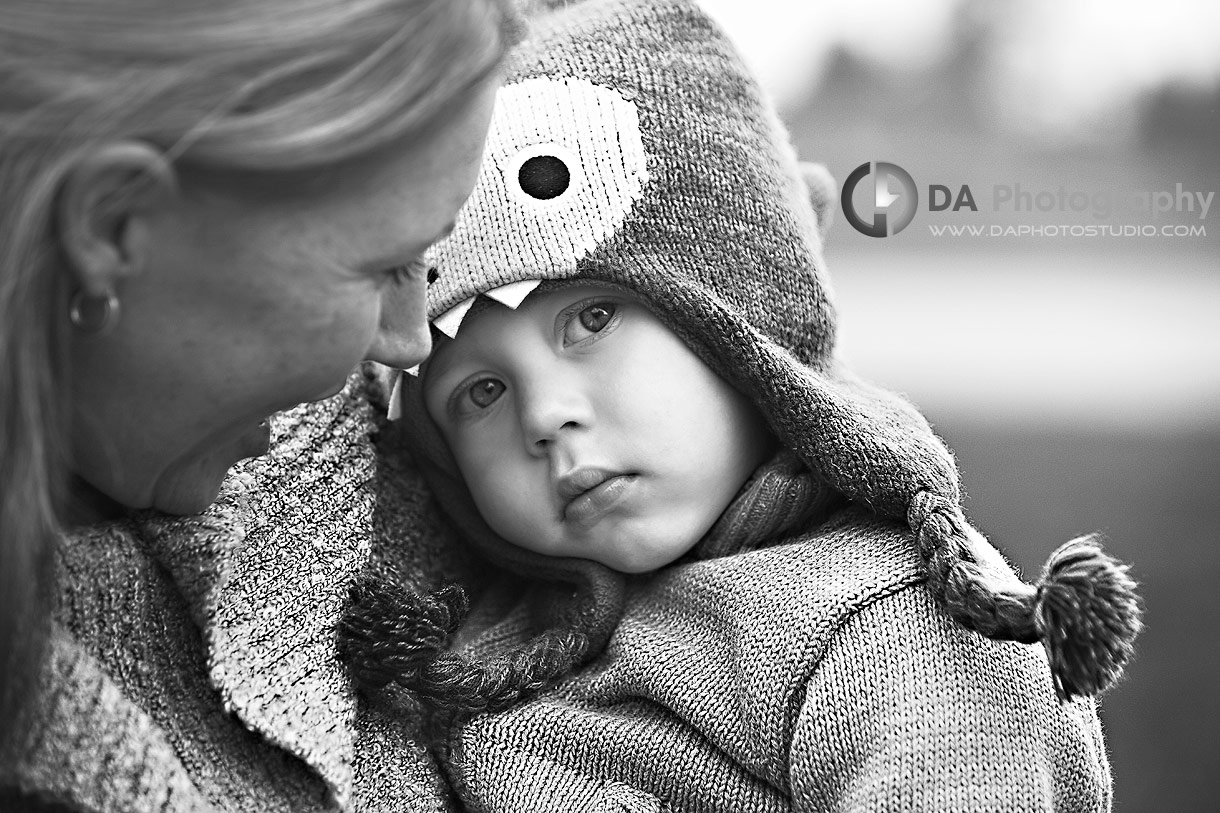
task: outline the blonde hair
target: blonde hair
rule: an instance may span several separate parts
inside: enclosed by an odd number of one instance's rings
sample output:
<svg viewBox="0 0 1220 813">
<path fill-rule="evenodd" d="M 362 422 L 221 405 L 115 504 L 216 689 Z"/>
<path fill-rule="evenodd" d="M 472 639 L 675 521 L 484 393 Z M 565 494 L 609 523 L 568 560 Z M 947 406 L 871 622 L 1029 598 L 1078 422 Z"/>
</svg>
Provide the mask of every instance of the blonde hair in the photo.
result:
<svg viewBox="0 0 1220 813">
<path fill-rule="evenodd" d="M 66 171 L 91 147 L 117 139 L 138 139 L 162 148 L 170 158 L 208 169 L 296 171 L 322 167 L 427 130 L 455 106 L 453 102 L 493 71 L 520 36 L 520 20 L 509 0 L 157 0 L 6 0 L 0 19 L 0 340 L 0 720 L 15 721 L 42 658 L 52 605 L 54 552 L 71 467 L 66 447 L 69 417 L 63 405 L 71 383 L 64 330 L 70 283 L 57 250 L 53 208 Z"/>
</svg>

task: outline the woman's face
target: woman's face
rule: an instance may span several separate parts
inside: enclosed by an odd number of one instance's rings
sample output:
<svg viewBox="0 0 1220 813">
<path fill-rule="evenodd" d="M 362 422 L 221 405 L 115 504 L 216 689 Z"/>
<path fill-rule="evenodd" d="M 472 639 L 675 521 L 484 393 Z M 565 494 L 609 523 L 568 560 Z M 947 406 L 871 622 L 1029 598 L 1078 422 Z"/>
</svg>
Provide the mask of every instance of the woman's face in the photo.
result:
<svg viewBox="0 0 1220 813">
<path fill-rule="evenodd" d="M 265 452 L 269 435 L 263 419 L 275 411 L 335 394 L 361 358 L 407 368 L 423 359 L 431 348 L 424 310 L 425 281 L 421 270 L 396 285 L 392 269 L 412 263 L 433 241 L 446 234 L 477 176 L 497 83 L 490 79 L 430 134 L 305 179 L 246 173 L 225 177 L 183 170 L 167 203 L 128 220 L 126 240 L 142 254 L 141 269 L 116 288 L 123 312 L 115 330 L 102 336 L 73 332 L 72 344 L 73 457 L 77 476 L 102 495 L 127 507 L 155 507 L 171 513 L 196 513 L 211 503 L 228 468 L 240 459 Z"/>
</svg>

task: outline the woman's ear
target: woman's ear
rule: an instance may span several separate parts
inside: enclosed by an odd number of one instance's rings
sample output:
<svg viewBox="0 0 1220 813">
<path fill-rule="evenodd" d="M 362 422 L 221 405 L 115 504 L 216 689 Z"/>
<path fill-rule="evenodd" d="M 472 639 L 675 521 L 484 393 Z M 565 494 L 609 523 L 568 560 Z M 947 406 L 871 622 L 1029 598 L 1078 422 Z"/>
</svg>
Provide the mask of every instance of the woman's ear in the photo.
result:
<svg viewBox="0 0 1220 813">
<path fill-rule="evenodd" d="M 815 212 L 820 236 L 824 239 L 833 221 L 834 211 L 838 196 L 837 186 L 831 173 L 824 165 L 802 161 L 798 165 Z"/>
<path fill-rule="evenodd" d="M 143 237 L 145 230 L 138 227 L 139 219 L 165 205 L 177 191 L 176 173 L 160 149 L 149 144 L 136 141 L 118 141 L 97 146 L 77 159 L 67 171 L 56 203 L 56 223 L 59 243 L 78 288 L 91 296 L 103 296 L 114 292 L 120 280 L 143 270 L 147 260 L 147 242 Z"/>
</svg>

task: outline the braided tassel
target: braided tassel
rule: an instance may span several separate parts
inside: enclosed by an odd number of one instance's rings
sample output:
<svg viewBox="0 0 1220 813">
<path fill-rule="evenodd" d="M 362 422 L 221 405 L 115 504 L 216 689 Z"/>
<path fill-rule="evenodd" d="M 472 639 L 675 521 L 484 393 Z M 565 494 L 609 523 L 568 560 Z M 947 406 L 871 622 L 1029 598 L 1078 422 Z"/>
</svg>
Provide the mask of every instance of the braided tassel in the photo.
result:
<svg viewBox="0 0 1220 813">
<path fill-rule="evenodd" d="M 1060 699 L 1066 702 L 1075 696 L 1096 694 L 1114 682 L 1134 652 L 1133 643 L 1141 628 L 1142 606 L 1128 568 L 1103 552 L 1094 534 L 1067 542 L 1050 557 L 1038 582 L 1033 610 L 1036 628 L 1048 653 L 1055 688 Z"/>
<path fill-rule="evenodd" d="M 523 644 L 485 661 L 472 659 L 448 650 L 448 643 L 468 615 L 468 601 L 461 587 L 449 586 L 424 596 L 402 585 L 396 573 L 386 577 L 365 576 L 352 587 L 351 603 L 339 626 L 339 651 L 359 688 L 378 691 L 393 683 L 409 690 L 437 712 L 461 716 L 499 710 L 537 692 L 581 663 L 590 649 L 588 635 L 568 628 L 545 630 Z"/>
<path fill-rule="evenodd" d="M 977 562 L 967 534 L 970 530 L 956 502 L 927 490 L 919 492 L 909 505 L 908 522 L 913 529 L 933 593 L 948 613 L 964 626 L 992 639 L 1033 643 L 1041 640 L 1046 650 L 1056 694 L 1064 703 L 1077 696 L 1094 695 L 1113 684 L 1134 652 L 1134 640 L 1141 628 L 1142 605 L 1127 567 L 1104 553 L 1095 535 L 1081 537 L 1065 544 L 1050 557 L 1039 581 L 1034 585 L 989 574 Z"/>
<path fill-rule="evenodd" d="M 349 607 L 338 627 L 340 657 L 346 661 L 358 686 L 370 689 L 381 689 L 392 683 L 410 687 L 421 671 L 444 651 L 449 638 L 460 626 L 468 611 L 468 601 L 461 587 L 449 586 L 425 596 L 392 583 L 364 577 L 351 587 Z"/>
</svg>

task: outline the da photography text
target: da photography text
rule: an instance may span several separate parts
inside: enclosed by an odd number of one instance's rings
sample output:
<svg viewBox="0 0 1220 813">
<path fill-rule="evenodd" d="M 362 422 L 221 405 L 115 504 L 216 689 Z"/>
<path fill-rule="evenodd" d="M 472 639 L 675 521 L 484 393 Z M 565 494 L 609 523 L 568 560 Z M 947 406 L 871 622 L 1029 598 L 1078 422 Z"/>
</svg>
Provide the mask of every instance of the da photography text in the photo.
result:
<svg viewBox="0 0 1220 813">
<path fill-rule="evenodd" d="M 1204 237 L 1215 191 L 1192 189 L 1181 181 L 1162 189 L 1126 192 L 1092 191 L 1061 185 L 1054 188 L 1032 188 L 1019 182 L 983 184 L 926 184 L 926 207 L 929 214 L 945 222 L 928 224 L 931 235 L 937 237 Z M 845 218 L 859 233 L 878 238 L 894 236 L 911 224 L 920 208 L 919 187 L 910 173 L 895 163 L 875 161 L 859 165 L 846 177 L 840 199 Z M 1000 223 L 965 223 L 959 220 L 988 210 L 1004 220 Z M 1022 214 L 1042 219 L 1055 214 L 1065 215 L 1065 223 L 1019 223 Z M 1120 219 L 1137 222 L 1114 222 Z"/>
</svg>

